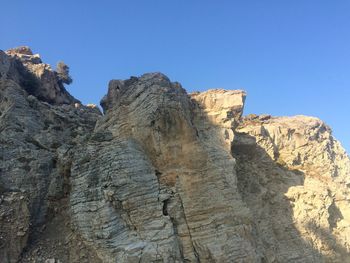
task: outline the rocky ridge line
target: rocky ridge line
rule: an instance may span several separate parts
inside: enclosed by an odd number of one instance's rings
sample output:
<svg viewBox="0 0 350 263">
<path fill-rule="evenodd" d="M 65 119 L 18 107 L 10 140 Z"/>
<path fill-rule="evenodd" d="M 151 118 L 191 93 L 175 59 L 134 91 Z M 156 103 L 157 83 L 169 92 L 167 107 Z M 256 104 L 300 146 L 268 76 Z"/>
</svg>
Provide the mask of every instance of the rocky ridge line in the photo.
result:
<svg viewBox="0 0 350 263">
<path fill-rule="evenodd" d="M 349 197 L 350 160 L 338 142 L 333 138 L 330 128 L 317 118 L 303 116 L 287 117 L 272 117 L 268 115 L 242 117 L 246 93 L 242 91 L 212 90 L 188 95 L 179 83 L 171 81 L 162 73 L 151 73 L 125 80 L 113 80 L 109 83 L 108 92 L 101 102 L 104 115 L 97 108 L 82 105 L 65 90 L 54 71 L 26 46 L 0 53 L 0 140 L 2 148 L 0 152 L 0 262 L 7 262 L 350 262 L 350 205 Z"/>
</svg>

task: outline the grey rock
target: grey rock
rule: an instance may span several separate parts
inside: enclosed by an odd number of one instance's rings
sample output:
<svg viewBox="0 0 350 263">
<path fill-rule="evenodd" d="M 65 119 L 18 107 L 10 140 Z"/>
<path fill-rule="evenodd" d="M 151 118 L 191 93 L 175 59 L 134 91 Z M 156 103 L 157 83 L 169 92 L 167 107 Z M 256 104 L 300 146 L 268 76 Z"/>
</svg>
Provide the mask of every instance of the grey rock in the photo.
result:
<svg viewBox="0 0 350 263">
<path fill-rule="evenodd" d="M 110 81 L 107 95 L 101 100 L 104 116 L 95 105 L 83 105 L 69 94 L 57 80 L 56 73 L 26 46 L 0 53 L 0 262 L 252 262 L 349 262 L 350 204 L 349 194 L 350 162 L 349 157 L 332 135 L 329 127 L 317 118 L 301 116 L 279 117 L 253 115 L 242 117 L 246 93 L 242 91 L 212 90 L 188 95 L 178 82 L 172 82 L 162 73 L 150 73 L 128 79 Z"/>
<path fill-rule="evenodd" d="M 43 101 L 53 104 L 71 104 L 79 102 L 78 100 L 73 97 L 68 93 L 63 85 L 59 80 L 55 71 L 51 69 L 51 66 L 42 62 L 38 54 L 33 54 L 29 47 L 19 47 L 5 51 L 6 55 L 0 53 L 0 57 L 2 61 L 0 64 L 5 64 L 4 68 L 8 68 L 7 64 L 12 64 L 11 72 L 7 72 L 9 78 L 16 81 L 18 84 L 30 94 Z M 0 65 L 0 72 L 3 76 L 2 70 Z"/>
</svg>

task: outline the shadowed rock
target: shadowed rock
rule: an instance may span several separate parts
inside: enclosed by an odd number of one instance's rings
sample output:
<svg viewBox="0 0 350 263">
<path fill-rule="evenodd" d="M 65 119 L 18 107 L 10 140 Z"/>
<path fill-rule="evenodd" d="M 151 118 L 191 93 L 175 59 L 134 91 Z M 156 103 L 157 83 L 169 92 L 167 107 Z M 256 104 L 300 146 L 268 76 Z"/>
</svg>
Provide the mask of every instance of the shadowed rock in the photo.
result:
<svg viewBox="0 0 350 263">
<path fill-rule="evenodd" d="M 57 73 L 52 69 L 50 65 L 44 63 L 43 64 L 39 54 L 33 54 L 30 48 L 25 46 L 7 50 L 5 54 L 1 51 L 0 58 L 1 56 L 4 65 L 2 71 L 0 66 L 1 78 L 6 78 L 4 73 L 1 72 L 6 70 L 6 74 L 7 78 L 15 81 L 30 94 L 43 101 L 53 104 L 68 104 L 79 103 L 79 101 L 69 94 L 64 87 L 62 83 L 57 76 Z"/>
<path fill-rule="evenodd" d="M 242 118 L 245 96 L 245 91 L 210 90 L 206 92 L 189 94 L 176 82 L 172 82 L 163 73 L 150 73 L 124 80 L 110 80 L 107 95 L 101 100 L 104 116 L 95 105 L 82 105 L 67 92 L 57 79 L 56 73 L 26 46 L 0 53 L 0 262 L 249 262 L 349 262 L 350 205 L 349 200 L 350 160 L 338 142 L 333 138 L 330 128 L 317 118 L 301 116 L 289 117 L 273 117 L 269 115 L 250 115 Z"/>
</svg>

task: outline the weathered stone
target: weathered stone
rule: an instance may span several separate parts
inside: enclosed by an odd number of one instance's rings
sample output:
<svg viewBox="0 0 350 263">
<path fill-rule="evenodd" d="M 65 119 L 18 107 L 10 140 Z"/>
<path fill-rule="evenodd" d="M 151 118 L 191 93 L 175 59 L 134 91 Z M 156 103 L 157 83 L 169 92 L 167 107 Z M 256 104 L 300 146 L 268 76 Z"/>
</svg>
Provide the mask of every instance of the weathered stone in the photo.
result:
<svg viewBox="0 0 350 263">
<path fill-rule="evenodd" d="M 317 118 L 302 116 L 295 117 L 259 118 L 246 118 L 236 130 L 232 148 L 233 154 L 237 161 L 238 186 L 244 201 L 254 214 L 256 238 L 259 242 L 258 249 L 264 252 L 267 262 L 333 262 L 350 262 L 350 248 L 348 244 L 350 229 L 350 211 L 349 188 L 350 162 L 349 158 L 338 142 L 332 137 L 330 128 Z"/>
<path fill-rule="evenodd" d="M 350 160 L 338 142 L 333 138 L 330 128 L 318 119 L 304 116 L 286 117 L 273 117 L 269 115 L 252 115 L 242 118 L 245 96 L 245 91 L 212 90 L 188 95 L 179 83 L 172 82 L 162 73 L 152 73 L 126 80 L 113 80 L 109 83 L 108 94 L 101 100 L 104 116 L 95 105 L 84 106 L 64 90 L 49 65 L 43 63 L 28 48 L 24 47 L 0 53 L 0 262 L 246 262 L 350 262 L 350 201 L 349 196 Z"/>
<path fill-rule="evenodd" d="M 19 47 L 13 48 L 6 51 L 7 54 L 12 55 L 33 55 L 33 53 L 31 49 L 29 48 L 31 47 L 25 46 L 21 46 Z"/>
<path fill-rule="evenodd" d="M 114 258 L 126 263 L 134 257 L 148 263 L 157 259 L 163 262 L 215 260 L 225 262 L 232 258 L 242 258 L 248 260 L 257 260 L 250 235 L 245 229 L 250 229 L 250 215 L 239 197 L 235 183 L 234 160 L 229 152 L 224 149 L 224 141 L 220 134 L 211 133 L 212 140 L 206 136 L 205 131 L 196 129 L 195 123 L 204 116 L 200 109 L 177 83 L 171 83 L 168 78 L 158 72 L 125 81 L 110 81 L 108 94 L 104 99 L 102 104 L 106 114 L 98 122 L 93 135 L 108 130 L 113 134 L 113 140 L 99 145 L 92 141 L 78 150 L 72 170 L 72 184 L 71 205 L 75 224 L 86 240 L 92 244 L 98 244 L 97 254 L 104 255 L 105 262 L 112 262 Z M 228 111 L 235 105 L 230 104 L 223 108 Z M 95 216 L 97 210 L 100 216 L 98 220 Z M 115 246 L 109 246 L 111 239 Z M 130 249 L 131 244 L 138 244 Z M 215 235 L 215 239 L 207 238 Z"/>
<path fill-rule="evenodd" d="M 191 93 L 191 96 L 199 105 L 209 119 L 211 123 L 217 125 L 232 129 L 238 124 L 243 113 L 243 111 L 246 94 L 243 90 L 229 90 L 217 89 L 204 92 Z"/>
<path fill-rule="evenodd" d="M 10 78 L 16 81 L 24 89 L 30 94 L 35 96 L 39 99 L 54 104 L 72 104 L 80 101 L 77 100 L 68 93 L 63 85 L 59 80 L 56 72 L 51 69 L 51 66 L 42 62 L 38 54 L 33 54 L 29 47 L 20 47 L 6 51 L 7 56 L 1 60 L 3 61 L 10 60 L 10 63 L 15 64 L 12 68 L 12 72 L 8 73 Z M 0 58 L 4 55 L 0 54 Z M 2 76 L 1 71 L 1 65 L 0 68 L 0 72 Z"/>
<path fill-rule="evenodd" d="M 23 197 L 23 194 L 19 192 L 4 192 L 0 192 L 1 197 L 0 212 L 0 256 L 1 262 L 6 262 L 15 263 L 21 254 L 23 249 L 27 244 L 29 233 L 29 220 L 30 216 L 28 208 L 26 199 L 20 197 Z"/>
<path fill-rule="evenodd" d="M 63 200 L 69 193 L 69 184 L 70 166 L 69 153 L 74 146 L 84 139 L 87 133 L 93 129 L 96 121 L 100 114 L 90 108 L 83 106 L 76 110 L 73 105 L 54 105 L 44 102 L 40 96 L 30 95 L 23 86 L 23 80 L 18 70 L 26 66 L 20 63 L 17 59 L 0 52 L 1 57 L 0 65 L 6 65 L 5 69 L 6 73 L 1 77 L 0 84 L 0 194 L 7 196 L 19 195 L 17 199 L 7 205 L 5 201 L 0 205 L 0 209 L 13 209 L 11 217 L 4 217 L 11 219 L 10 223 L 5 220 L 0 220 L 0 229 L 4 234 L 4 245 L 0 246 L 0 262 L 17 262 L 25 246 L 29 253 L 35 250 L 35 242 L 27 243 L 28 238 L 37 241 L 41 234 L 40 227 L 50 221 L 49 214 L 54 211 L 57 201 L 53 206 L 53 200 Z M 13 226 L 14 230 L 10 230 L 9 225 Z M 57 234 L 63 230 L 56 229 Z M 20 224 L 20 228 L 15 226 Z"/>
</svg>

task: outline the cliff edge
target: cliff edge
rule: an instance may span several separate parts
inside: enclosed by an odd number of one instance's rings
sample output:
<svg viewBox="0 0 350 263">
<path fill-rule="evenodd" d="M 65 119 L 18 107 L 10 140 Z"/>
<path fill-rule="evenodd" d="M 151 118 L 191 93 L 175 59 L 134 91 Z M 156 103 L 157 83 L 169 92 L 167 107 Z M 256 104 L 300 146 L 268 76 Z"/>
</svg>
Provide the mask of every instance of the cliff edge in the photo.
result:
<svg viewBox="0 0 350 263">
<path fill-rule="evenodd" d="M 232 91 L 219 89 L 190 94 L 178 83 L 159 73 L 150 73 L 124 80 L 110 80 L 107 94 L 101 101 L 104 115 L 96 107 L 84 106 L 67 92 L 54 71 L 26 46 L 0 53 L 0 262 L 280 262 L 350 262 L 350 202 L 349 198 L 350 176 L 350 159 L 325 123 L 316 118 L 303 116 L 285 117 L 243 115 L 246 92 L 238 90 Z"/>
</svg>

